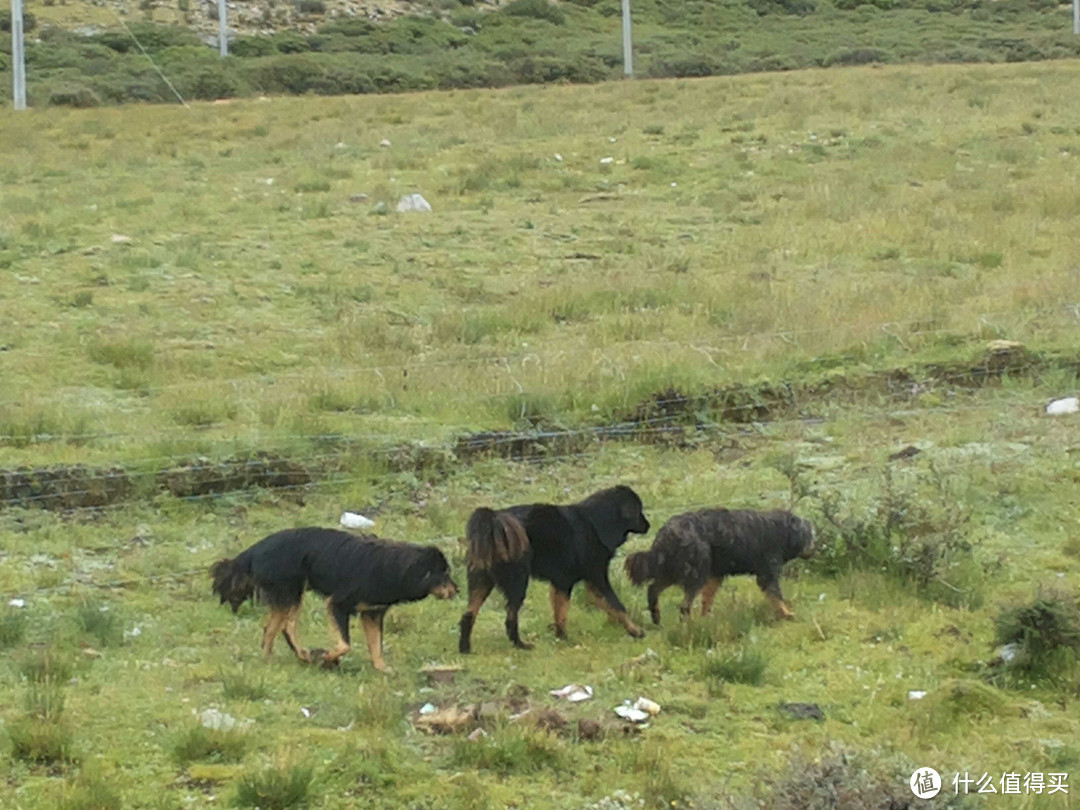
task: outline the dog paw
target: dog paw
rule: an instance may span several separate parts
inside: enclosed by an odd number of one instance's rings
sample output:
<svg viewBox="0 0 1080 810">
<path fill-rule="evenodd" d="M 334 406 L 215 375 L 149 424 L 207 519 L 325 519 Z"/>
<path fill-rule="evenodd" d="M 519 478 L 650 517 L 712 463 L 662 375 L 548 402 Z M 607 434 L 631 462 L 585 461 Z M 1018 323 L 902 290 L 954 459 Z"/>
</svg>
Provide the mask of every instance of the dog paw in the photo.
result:
<svg viewBox="0 0 1080 810">
<path fill-rule="evenodd" d="M 645 631 L 635 625 L 631 625 L 627 627 L 627 631 L 629 635 L 635 638 L 643 638 L 645 635 Z"/>
</svg>

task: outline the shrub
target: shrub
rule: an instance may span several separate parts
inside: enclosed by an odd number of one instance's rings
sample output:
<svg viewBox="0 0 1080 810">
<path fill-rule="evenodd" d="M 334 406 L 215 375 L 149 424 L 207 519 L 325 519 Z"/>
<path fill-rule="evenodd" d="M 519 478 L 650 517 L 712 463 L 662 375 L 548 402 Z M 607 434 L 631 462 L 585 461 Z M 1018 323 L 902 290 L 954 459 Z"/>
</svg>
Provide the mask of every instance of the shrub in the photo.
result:
<svg viewBox="0 0 1080 810">
<path fill-rule="evenodd" d="M 93 600 L 86 600 L 79 605 L 76 612 L 76 623 L 81 631 L 94 637 L 100 646 L 108 646 L 122 641 L 122 622 L 115 612 L 111 612 L 110 606 L 101 604 Z"/>
<path fill-rule="evenodd" d="M 1071 674 L 1080 658 L 1080 608 L 1075 597 L 1056 591 L 1040 591 L 1030 603 L 1004 608 L 995 621 L 996 643 L 1003 645 L 1015 645 L 1013 658 L 1007 662 L 1008 670 L 1030 679 L 1056 681 Z"/>
<path fill-rule="evenodd" d="M 287 767 L 270 767 L 258 772 L 242 776 L 237 784 L 236 804 L 241 807 L 254 807 L 263 810 L 287 810 L 291 808 L 305 806 L 308 802 L 314 776 L 313 768 L 301 765 L 295 765 Z"/>
<path fill-rule="evenodd" d="M 229 43 L 229 54 L 238 57 L 254 57 L 271 55 L 279 51 L 274 39 L 264 36 L 246 36 L 237 38 Z"/>
<path fill-rule="evenodd" d="M 852 66 L 876 63 L 886 63 L 892 60 L 888 51 L 877 48 L 840 48 L 826 56 L 821 63 L 823 67 L 840 66 Z"/>
<path fill-rule="evenodd" d="M 566 18 L 565 13 L 547 0 L 514 0 L 502 8 L 502 13 L 512 16 L 525 17 L 544 20 L 556 25 L 564 25 Z"/>
<path fill-rule="evenodd" d="M 747 0 L 748 5 L 760 16 L 775 14 L 805 16 L 813 13 L 816 9 L 816 0 Z"/>
<path fill-rule="evenodd" d="M 319 15 L 325 14 L 326 10 L 326 3 L 322 0 L 299 0 L 296 4 L 297 11 L 302 14 Z"/>
<path fill-rule="evenodd" d="M 954 480 L 944 477 L 931 467 L 929 475 L 918 475 L 901 486 L 889 467 L 882 472 L 881 492 L 875 497 L 862 500 L 857 512 L 844 505 L 846 493 L 836 490 L 820 494 L 821 507 L 826 523 L 819 527 L 818 550 L 810 565 L 822 573 L 833 575 L 858 569 L 879 572 L 913 586 L 921 596 L 953 606 L 978 607 L 981 603 L 985 572 L 976 557 L 976 546 L 967 533 L 973 510 L 959 499 Z"/>
<path fill-rule="evenodd" d="M 60 804 L 60 810 L 120 810 L 123 806 L 121 798 L 101 776 L 89 774 L 84 770 Z"/>
<path fill-rule="evenodd" d="M 70 728 L 61 721 L 44 721 L 39 718 L 20 718 L 6 726 L 12 749 L 12 755 L 17 759 L 30 763 L 52 765 L 70 762 L 75 760 L 72 734 Z"/>
<path fill-rule="evenodd" d="M 246 739 L 242 731 L 211 729 L 198 725 L 192 727 L 177 739 L 172 751 L 174 760 L 182 767 L 194 762 L 228 763 L 242 761 L 246 748 Z"/>
<path fill-rule="evenodd" d="M 714 681 L 745 684 L 757 686 L 763 683 L 768 661 L 767 656 L 754 644 L 745 644 L 733 650 L 716 650 L 714 655 L 705 660 L 702 670 L 703 677 L 711 689 L 715 686 Z"/>
<path fill-rule="evenodd" d="M 16 646 L 24 640 L 28 623 L 24 611 L 7 607 L 0 615 L 0 650 Z"/>
<path fill-rule="evenodd" d="M 221 671 L 221 677 L 224 698 L 232 699 L 260 700 L 266 697 L 268 692 L 264 675 L 252 676 L 238 668 L 231 671 Z"/>
<path fill-rule="evenodd" d="M 530 773 L 546 769 L 559 770 L 564 764 L 566 753 L 563 745 L 557 738 L 547 731 L 522 727 L 508 727 L 474 741 L 462 738 L 456 739 L 453 751 L 453 759 L 455 766 L 466 770 L 479 769 L 489 770 L 501 775 Z"/>
<path fill-rule="evenodd" d="M 23 27 L 24 33 L 28 33 L 37 27 L 36 16 L 24 9 L 23 14 Z M 10 9 L 2 9 L 0 12 L 0 31 L 5 32 L 10 32 L 12 19 Z"/>
<path fill-rule="evenodd" d="M 878 749 L 858 750 L 833 743 L 828 745 L 823 753 L 812 758 L 804 755 L 793 757 L 784 771 L 758 788 L 755 805 L 767 806 L 773 810 L 879 810 L 913 807 L 909 780 L 917 765 L 902 755 Z M 954 795 L 943 789 L 935 807 L 956 808 L 977 806 L 974 796 Z M 704 810 L 730 806 L 725 802 L 696 801 L 694 806 Z"/>
</svg>

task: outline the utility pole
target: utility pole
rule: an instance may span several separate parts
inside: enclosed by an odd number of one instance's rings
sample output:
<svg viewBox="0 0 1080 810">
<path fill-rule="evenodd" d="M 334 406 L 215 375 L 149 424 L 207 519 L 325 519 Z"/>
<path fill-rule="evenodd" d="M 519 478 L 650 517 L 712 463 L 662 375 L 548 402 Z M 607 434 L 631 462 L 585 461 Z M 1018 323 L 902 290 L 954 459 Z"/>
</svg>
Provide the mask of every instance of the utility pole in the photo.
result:
<svg viewBox="0 0 1080 810">
<path fill-rule="evenodd" d="M 631 41 L 631 21 L 630 0 L 622 0 L 622 30 L 624 73 L 628 78 L 633 76 L 632 44 Z M 1080 0 L 1074 0 L 1074 3 L 1080 2 Z"/>
<path fill-rule="evenodd" d="M 12 71 L 13 79 L 13 98 L 15 110 L 26 110 L 26 83 L 25 68 L 23 7 L 22 0 L 11 0 Z"/>
<path fill-rule="evenodd" d="M 227 19 L 226 0 L 218 0 L 219 28 L 219 55 L 223 58 L 228 56 L 227 29 Z"/>
</svg>

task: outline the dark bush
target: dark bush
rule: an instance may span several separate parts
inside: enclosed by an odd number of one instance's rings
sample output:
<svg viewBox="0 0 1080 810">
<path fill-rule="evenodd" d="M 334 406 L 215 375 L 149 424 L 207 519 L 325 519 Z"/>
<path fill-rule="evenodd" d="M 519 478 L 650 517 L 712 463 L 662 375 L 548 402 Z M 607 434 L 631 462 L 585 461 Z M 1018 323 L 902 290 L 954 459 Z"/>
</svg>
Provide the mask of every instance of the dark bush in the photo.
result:
<svg viewBox="0 0 1080 810">
<path fill-rule="evenodd" d="M 10 8 L 0 10 L 0 31 L 5 32 L 10 32 L 12 19 Z M 36 28 L 37 24 L 36 17 L 31 13 L 24 10 L 23 15 L 23 27 L 24 33 L 28 33 Z"/>
<path fill-rule="evenodd" d="M 885 50 L 877 48 L 841 48 L 831 53 L 823 59 L 821 63 L 823 67 L 838 66 L 851 66 L 875 63 L 885 63 L 891 60 L 890 54 Z"/>
<path fill-rule="evenodd" d="M 1032 602 L 1003 609 L 996 620 L 996 643 L 1003 645 L 1015 645 L 1012 658 L 1007 663 L 1009 670 L 1033 679 L 1055 681 L 1072 672 L 1080 658 L 1080 610 L 1076 597 L 1060 592 L 1048 591 L 1039 593 Z"/>
<path fill-rule="evenodd" d="M 197 34 L 194 30 L 181 27 L 148 23 L 132 23 L 128 27 L 130 34 L 126 31 L 108 31 L 89 37 L 89 40 L 102 44 L 119 53 L 140 52 L 134 40 L 137 40 L 148 53 L 155 53 L 171 47 L 202 46 Z"/>
<path fill-rule="evenodd" d="M 325 14 L 326 10 L 326 3 L 322 0 L 298 0 L 296 4 L 297 11 L 302 14 L 317 15 Z"/>
<path fill-rule="evenodd" d="M 101 105 L 101 100 L 95 92 L 86 86 L 78 85 L 63 85 L 49 92 L 48 101 L 49 106 L 64 106 L 78 108 L 89 108 Z"/>
<path fill-rule="evenodd" d="M 512 16 L 525 17 L 547 21 L 556 25 L 563 25 L 566 19 L 565 12 L 547 0 L 513 0 L 501 9 L 501 13 Z"/>
<path fill-rule="evenodd" d="M 748 5 L 760 16 L 775 15 L 783 15 L 806 16 L 816 11 L 816 0 L 747 0 Z"/>
<path fill-rule="evenodd" d="M 249 37 L 238 37 L 229 44 L 229 53 L 234 56 L 241 57 L 252 57 L 272 55 L 278 52 L 278 48 L 272 38 L 263 36 L 253 36 Z"/>
<path fill-rule="evenodd" d="M 954 606 L 978 607 L 983 599 L 982 588 L 986 572 L 976 554 L 977 548 L 968 531 L 973 509 L 961 500 L 955 479 L 944 477 L 933 469 L 900 483 L 889 468 L 884 468 L 880 493 L 853 503 L 849 492 L 835 490 L 819 493 L 824 522 L 819 527 L 818 552 L 809 564 L 823 574 L 834 575 L 856 570 L 879 572 L 911 586 L 923 597 Z"/>
<path fill-rule="evenodd" d="M 689 53 L 682 55 L 657 57 L 649 63 L 647 72 L 650 77 L 659 78 L 693 78 L 738 73 L 737 68 L 709 54 Z"/>
<path fill-rule="evenodd" d="M 564 57 L 549 56 L 545 57 L 525 57 L 513 61 L 509 66 L 516 80 L 523 84 L 565 81 L 575 83 L 588 83 L 600 81 L 609 75 L 604 66 L 594 57 L 569 55 Z"/>
</svg>

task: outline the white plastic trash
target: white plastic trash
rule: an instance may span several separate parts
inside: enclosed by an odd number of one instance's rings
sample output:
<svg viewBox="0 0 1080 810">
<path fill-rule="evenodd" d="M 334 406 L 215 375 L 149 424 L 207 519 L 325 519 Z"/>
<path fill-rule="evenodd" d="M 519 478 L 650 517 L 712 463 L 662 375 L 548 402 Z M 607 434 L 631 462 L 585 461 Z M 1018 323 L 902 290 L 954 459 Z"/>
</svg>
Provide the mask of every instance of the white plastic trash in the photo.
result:
<svg viewBox="0 0 1080 810">
<path fill-rule="evenodd" d="M 360 514 L 347 511 L 344 511 L 340 519 L 340 525 L 346 528 L 363 529 L 371 528 L 375 525 L 374 521 Z"/>
<path fill-rule="evenodd" d="M 633 704 L 633 708 L 647 713 L 648 715 L 653 716 L 657 714 L 662 710 L 659 704 L 649 699 L 642 696 L 639 696 L 638 700 Z"/>
<path fill-rule="evenodd" d="M 1060 399 L 1051 402 L 1046 406 L 1046 415 L 1060 415 L 1080 412 L 1080 398 L 1074 396 Z"/>
<path fill-rule="evenodd" d="M 586 685 L 570 684 L 558 690 L 551 690 L 550 693 L 553 697 L 564 698 L 570 702 L 581 702 L 592 698 L 594 694 L 593 687 Z"/>
</svg>

